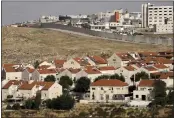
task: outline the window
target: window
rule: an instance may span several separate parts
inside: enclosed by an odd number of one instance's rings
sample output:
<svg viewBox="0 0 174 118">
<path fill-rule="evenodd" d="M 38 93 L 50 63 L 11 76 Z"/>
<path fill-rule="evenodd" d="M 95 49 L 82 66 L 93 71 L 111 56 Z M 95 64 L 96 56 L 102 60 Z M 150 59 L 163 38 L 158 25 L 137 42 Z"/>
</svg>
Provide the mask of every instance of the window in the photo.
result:
<svg viewBox="0 0 174 118">
<path fill-rule="evenodd" d="M 163 8 L 158 8 L 161 9 Z"/>
<path fill-rule="evenodd" d="M 102 90 L 104 90 L 102 86 L 101 89 Z"/>
<path fill-rule="evenodd" d="M 168 11 L 171 12 L 173 11 Z"/>
<path fill-rule="evenodd" d="M 92 88 L 92 90 L 95 90 L 95 88 Z"/>
<path fill-rule="evenodd" d="M 46 98 L 46 93 L 45 96 Z"/>
<path fill-rule="evenodd" d="M 153 14 L 148 14 L 151 16 Z"/>
<path fill-rule="evenodd" d="M 140 96 L 136 95 L 136 99 L 137 98 Z"/>
<path fill-rule="evenodd" d="M 153 8 L 149 8 L 149 10 L 153 10 Z"/>
<path fill-rule="evenodd" d="M 72 64 L 74 64 L 73 60 L 71 63 Z"/>
<path fill-rule="evenodd" d="M 152 19 L 152 17 L 149 17 L 149 19 Z"/>
<path fill-rule="evenodd" d="M 163 11 L 166 12 L 168 11 Z"/>
<path fill-rule="evenodd" d="M 15 77 L 15 79 L 18 79 L 18 77 Z"/>
<path fill-rule="evenodd" d="M 158 11 L 153 11 L 156 12 Z"/>
<path fill-rule="evenodd" d="M 171 15 L 173 14 L 168 14 Z"/>
<path fill-rule="evenodd" d="M 120 88 L 117 88 L 117 90 L 120 90 Z"/>
<path fill-rule="evenodd" d="M 168 14 L 163 14 L 166 15 Z"/>
<path fill-rule="evenodd" d="M 158 14 L 161 15 L 163 14 Z"/>
<path fill-rule="evenodd" d="M 113 59 L 113 61 L 116 61 L 116 59 Z"/>
<path fill-rule="evenodd" d="M 156 10 L 159 8 L 154 8 Z"/>
</svg>

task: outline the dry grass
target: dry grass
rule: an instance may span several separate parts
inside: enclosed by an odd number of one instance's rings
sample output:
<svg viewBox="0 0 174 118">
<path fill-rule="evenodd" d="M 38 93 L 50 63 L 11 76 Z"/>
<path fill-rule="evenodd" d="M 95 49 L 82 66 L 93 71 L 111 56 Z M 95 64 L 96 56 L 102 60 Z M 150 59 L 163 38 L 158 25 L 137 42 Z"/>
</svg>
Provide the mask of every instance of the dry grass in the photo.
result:
<svg viewBox="0 0 174 118">
<path fill-rule="evenodd" d="M 57 32 L 59 31 L 53 31 L 45 29 L 22 28 L 21 28 L 3 27 L 2 30 L 2 63 L 16 63 L 33 61 L 38 60 L 52 60 L 55 58 L 61 58 L 59 59 L 79 56 L 83 56 L 87 54 L 94 55 L 99 55 L 103 52 L 111 55 L 112 53 L 117 52 L 138 51 L 156 51 L 169 49 L 172 47 L 166 47 L 156 46 L 141 44 L 134 44 L 126 43 L 111 41 L 100 39 L 91 38 L 84 36 L 75 35 L 67 33 Z"/>
</svg>

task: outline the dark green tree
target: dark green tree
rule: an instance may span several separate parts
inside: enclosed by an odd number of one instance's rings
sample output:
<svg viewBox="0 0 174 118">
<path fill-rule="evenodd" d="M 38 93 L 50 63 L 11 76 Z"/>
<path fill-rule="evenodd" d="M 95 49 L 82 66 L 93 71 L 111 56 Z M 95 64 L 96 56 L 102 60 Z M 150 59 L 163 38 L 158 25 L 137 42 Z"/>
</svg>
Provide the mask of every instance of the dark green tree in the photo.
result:
<svg viewBox="0 0 174 118">
<path fill-rule="evenodd" d="M 62 76 L 60 79 L 59 83 L 63 88 L 64 89 L 69 89 L 70 87 L 71 85 L 72 87 L 73 82 L 71 78 L 68 76 Z"/>
<path fill-rule="evenodd" d="M 155 106 L 158 105 L 164 106 L 166 103 L 166 83 L 160 80 L 155 80 L 153 87 L 154 87 L 152 93 L 153 99 L 154 97 L 153 103 Z"/>
<path fill-rule="evenodd" d="M 167 103 L 171 105 L 173 104 L 174 100 L 174 91 L 172 91 L 170 90 L 167 96 Z"/>
<path fill-rule="evenodd" d="M 88 91 L 88 90 L 90 86 L 90 79 L 86 77 L 83 77 L 79 78 L 76 82 L 74 91 L 75 90 L 77 92 L 83 92 L 83 93 Z"/>
<path fill-rule="evenodd" d="M 121 81 L 125 82 L 125 79 L 123 75 L 120 75 L 118 79 Z"/>
<path fill-rule="evenodd" d="M 12 107 L 13 110 L 19 110 L 20 108 L 20 104 L 19 103 L 15 103 Z"/>
<path fill-rule="evenodd" d="M 136 82 L 140 81 L 140 79 L 149 79 L 149 76 L 146 72 L 142 71 L 143 72 L 139 72 L 135 74 L 135 79 L 133 74 L 132 76 L 131 79 L 131 81 L 135 81 Z"/>
<path fill-rule="evenodd" d="M 45 79 L 44 77 L 44 81 L 47 82 L 55 82 L 56 79 L 55 76 L 52 75 L 48 75 Z"/>
<path fill-rule="evenodd" d="M 109 79 L 111 77 L 108 75 L 100 75 L 102 76 L 97 76 L 99 77 L 95 78 L 94 82 L 99 80 L 102 79 Z"/>
<path fill-rule="evenodd" d="M 119 79 L 121 77 L 117 74 L 114 74 L 110 76 L 110 79 Z"/>
<path fill-rule="evenodd" d="M 34 63 L 34 68 L 37 69 L 39 65 L 40 64 L 38 60 L 37 59 Z"/>
<path fill-rule="evenodd" d="M 32 109 L 34 107 L 33 104 L 34 101 L 31 99 L 29 99 L 25 101 L 25 108 L 28 109 Z"/>
<path fill-rule="evenodd" d="M 6 109 L 10 110 L 8 109 L 12 109 L 12 107 L 8 104 L 6 108 Z"/>
<path fill-rule="evenodd" d="M 39 107 L 41 103 L 41 92 L 39 91 L 37 91 L 36 96 L 34 101 L 35 105 L 35 108 L 38 109 L 39 109 Z"/>
</svg>

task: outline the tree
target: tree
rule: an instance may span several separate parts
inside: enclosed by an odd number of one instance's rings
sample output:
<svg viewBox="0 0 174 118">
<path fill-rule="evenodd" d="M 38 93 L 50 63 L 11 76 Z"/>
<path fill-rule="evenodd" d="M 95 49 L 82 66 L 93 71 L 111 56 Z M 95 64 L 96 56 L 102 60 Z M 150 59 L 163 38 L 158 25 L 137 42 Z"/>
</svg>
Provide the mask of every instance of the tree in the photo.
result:
<svg viewBox="0 0 174 118">
<path fill-rule="evenodd" d="M 164 106 L 166 103 L 166 83 L 160 80 L 155 80 L 153 87 L 154 85 L 154 87 L 152 92 L 154 100 L 153 99 L 153 104 L 158 105 Z"/>
<path fill-rule="evenodd" d="M 34 107 L 33 104 L 34 101 L 30 99 L 29 99 L 25 101 L 25 108 L 28 109 L 32 109 Z"/>
<path fill-rule="evenodd" d="M 8 109 L 12 109 L 12 107 L 8 104 L 6 108 L 6 109 L 10 110 Z"/>
<path fill-rule="evenodd" d="M 36 96 L 34 101 L 35 103 L 35 108 L 38 109 L 39 109 L 39 107 L 41 103 L 41 92 L 39 91 L 37 91 Z"/>
<path fill-rule="evenodd" d="M 19 110 L 20 108 L 20 104 L 19 103 L 15 103 L 12 107 L 13 110 Z"/>
<path fill-rule="evenodd" d="M 172 91 L 170 90 L 167 96 L 167 103 L 171 105 L 173 104 L 174 100 L 174 91 Z"/>
<path fill-rule="evenodd" d="M 45 79 L 44 77 L 44 81 L 47 82 L 55 82 L 56 80 L 55 76 L 53 75 L 48 75 Z"/>
<path fill-rule="evenodd" d="M 120 75 L 118 79 L 121 81 L 125 82 L 125 79 L 123 75 Z"/>
<path fill-rule="evenodd" d="M 83 77 L 79 78 L 76 82 L 74 91 L 75 90 L 77 92 L 83 92 L 83 93 L 88 91 L 88 90 L 90 86 L 90 79 L 89 79 L 86 77 Z"/>
<path fill-rule="evenodd" d="M 114 74 L 110 76 L 110 79 L 118 79 L 119 77 L 119 75 L 118 74 Z"/>
<path fill-rule="evenodd" d="M 39 65 L 40 64 L 38 60 L 37 59 L 34 63 L 34 68 L 37 69 Z"/>
<path fill-rule="evenodd" d="M 133 74 L 132 76 L 131 79 L 131 81 L 135 82 L 133 81 L 137 82 L 141 80 L 139 79 L 149 79 L 149 76 L 146 72 L 142 71 L 143 72 L 139 72 L 135 74 L 135 79 Z"/>
<path fill-rule="evenodd" d="M 75 103 L 74 97 L 73 99 L 70 95 L 66 94 L 68 95 L 64 94 L 63 95 L 56 97 L 58 98 L 53 98 L 52 100 L 50 99 L 46 100 L 46 104 L 47 108 L 55 109 L 60 110 L 68 110 L 72 108 L 73 108 L 73 107 Z"/>
<path fill-rule="evenodd" d="M 102 79 L 109 79 L 111 77 L 108 75 L 100 75 L 102 76 L 97 76 L 99 77 L 95 78 L 94 82 L 99 80 Z"/>
<path fill-rule="evenodd" d="M 70 76 L 62 76 L 60 79 L 59 83 L 63 88 L 64 89 L 69 89 L 70 86 L 72 86 L 73 82 L 71 78 L 68 77 Z"/>
</svg>

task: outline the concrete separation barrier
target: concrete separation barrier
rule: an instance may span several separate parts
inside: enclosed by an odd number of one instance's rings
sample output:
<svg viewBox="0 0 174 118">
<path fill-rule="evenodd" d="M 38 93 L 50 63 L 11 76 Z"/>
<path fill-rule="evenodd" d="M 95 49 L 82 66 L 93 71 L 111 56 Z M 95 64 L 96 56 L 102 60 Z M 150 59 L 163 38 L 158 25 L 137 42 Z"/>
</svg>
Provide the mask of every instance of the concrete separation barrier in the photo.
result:
<svg viewBox="0 0 174 118">
<path fill-rule="evenodd" d="M 113 33 L 104 32 L 94 31 L 88 29 L 75 27 L 59 24 L 51 23 L 50 23 L 42 23 L 40 26 L 40 28 L 58 29 L 62 30 L 66 31 L 64 30 L 70 31 L 76 33 L 80 35 L 82 34 L 87 36 L 92 36 L 99 37 L 110 40 L 109 39 L 117 41 L 127 42 L 134 43 L 139 43 L 148 44 L 157 45 L 172 46 L 173 44 L 173 40 L 168 38 L 153 38 L 149 36 L 139 35 L 134 36 L 130 35 L 121 35 Z"/>
</svg>

